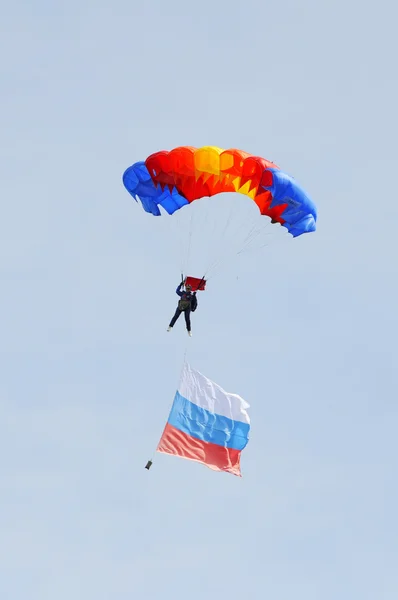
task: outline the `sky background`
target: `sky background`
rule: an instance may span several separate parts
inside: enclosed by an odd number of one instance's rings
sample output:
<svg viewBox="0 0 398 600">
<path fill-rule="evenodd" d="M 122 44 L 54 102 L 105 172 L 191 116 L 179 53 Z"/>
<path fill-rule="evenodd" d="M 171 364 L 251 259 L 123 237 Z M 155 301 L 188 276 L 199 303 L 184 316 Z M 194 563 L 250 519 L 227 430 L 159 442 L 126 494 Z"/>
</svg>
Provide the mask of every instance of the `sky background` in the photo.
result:
<svg viewBox="0 0 398 600">
<path fill-rule="evenodd" d="M 397 3 L 312 0 L 271 2 L 218 0 L 129 1 L 2 2 L 0 17 L 1 334 L 0 339 L 0 600 L 216 599 L 285 600 L 394 600 L 398 597 L 397 370 L 397 204 L 393 175 L 397 167 Z M 234 147 L 271 159 L 299 180 L 318 205 L 318 232 L 275 244 L 235 261 L 210 282 L 193 317 L 193 339 L 187 337 L 182 320 L 170 335 L 165 330 L 175 308 L 181 256 L 172 251 L 172 223 L 147 215 L 122 187 L 122 174 L 128 166 L 155 151 L 180 145 Z M 199 464 L 158 454 L 150 472 L 144 469 L 157 444 L 171 405 L 186 348 L 191 365 L 250 403 L 251 439 L 242 456 L 242 478 L 216 473 Z M 198 237 L 196 256 L 218 237 L 204 229 Z M 214 219 L 223 222 L 222 204 L 214 204 Z"/>
</svg>

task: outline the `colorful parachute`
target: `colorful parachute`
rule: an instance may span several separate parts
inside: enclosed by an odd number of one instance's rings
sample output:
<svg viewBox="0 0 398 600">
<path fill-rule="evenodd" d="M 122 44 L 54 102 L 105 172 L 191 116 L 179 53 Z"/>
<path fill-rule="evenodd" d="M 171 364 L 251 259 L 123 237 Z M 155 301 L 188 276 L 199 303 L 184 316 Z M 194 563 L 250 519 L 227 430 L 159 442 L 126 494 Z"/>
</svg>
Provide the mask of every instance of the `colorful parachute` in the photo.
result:
<svg viewBox="0 0 398 600">
<path fill-rule="evenodd" d="M 269 217 L 273 223 L 278 223 L 287 229 L 293 238 L 316 230 L 317 211 L 314 203 L 292 177 L 280 170 L 278 166 L 267 160 L 236 149 L 225 150 L 212 146 L 198 148 L 182 146 L 169 151 L 156 152 L 143 161 L 133 164 L 123 173 L 123 182 L 126 189 L 136 200 L 140 200 L 145 211 L 156 216 L 161 215 L 159 205 L 170 215 L 197 199 L 227 192 L 236 192 L 250 197 L 258 207 L 261 214 Z"/>
</svg>

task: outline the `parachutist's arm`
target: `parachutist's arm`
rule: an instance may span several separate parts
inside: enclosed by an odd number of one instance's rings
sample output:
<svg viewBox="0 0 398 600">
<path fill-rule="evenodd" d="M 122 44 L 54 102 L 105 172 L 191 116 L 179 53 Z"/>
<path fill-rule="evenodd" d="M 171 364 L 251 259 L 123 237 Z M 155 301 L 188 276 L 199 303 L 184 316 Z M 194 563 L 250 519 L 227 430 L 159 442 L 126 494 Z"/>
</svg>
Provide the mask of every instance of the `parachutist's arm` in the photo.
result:
<svg viewBox="0 0 398 600">
<path fill-rule="evenodd" d="M 176 294 L 180 296 L 182 296 L 181 288 L 183 284 L 184 283 L 180 283 L 177 288 L 176 290 Z"/>
</svg>

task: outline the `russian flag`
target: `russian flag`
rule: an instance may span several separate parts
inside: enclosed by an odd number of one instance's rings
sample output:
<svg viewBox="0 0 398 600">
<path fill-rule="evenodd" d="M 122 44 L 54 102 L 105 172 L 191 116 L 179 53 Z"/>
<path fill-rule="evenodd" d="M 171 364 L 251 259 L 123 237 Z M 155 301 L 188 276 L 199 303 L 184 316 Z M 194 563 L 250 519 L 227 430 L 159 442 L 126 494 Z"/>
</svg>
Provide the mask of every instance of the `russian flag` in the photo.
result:
<svg viewBox="0 0 398 600">
<path fill-rule="evenodd" d="M 241 477 L 240 464 L 241 451 L 246 447 L 249 439 L 250 419 L 246 410 L 250 405 L 238 395 L 226 392 L 220 386 L 192 368 L 185 361 L 179 386 L 176 393 L 169 417 L 157 448 L 157 452 L 166 453 L 199 462 L 214 470 L 228 472 Z"/>
</svg>

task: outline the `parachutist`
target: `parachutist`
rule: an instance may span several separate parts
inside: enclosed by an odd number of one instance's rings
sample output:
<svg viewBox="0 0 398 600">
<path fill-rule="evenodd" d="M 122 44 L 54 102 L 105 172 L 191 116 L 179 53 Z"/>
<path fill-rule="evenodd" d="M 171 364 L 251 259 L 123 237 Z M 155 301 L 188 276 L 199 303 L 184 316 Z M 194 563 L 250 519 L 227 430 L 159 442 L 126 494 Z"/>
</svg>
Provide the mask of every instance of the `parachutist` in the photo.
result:
<svg viewBox="0 0 398 600">
<path fill-rule="evenodd" d="M 167 331 L 171 331 L 178 318 L 179 318 L 182 312 L 184 312 L 186 327 L 189 336 L 192 336 L 190 314 L 196 310 L 197 306 L 197 301 L 196 292 L 192 292 L 192 285 L 186 285 L 185 282 L 181 282 L 178 286 L 176 290 L 177 295 L 181 297 L 180 298 L 177 308 L 173 317 L 171 320 Z M 181 289 L 185 285 L 185 290 L 186 291 L 181 291 Z"/>
<path fill-rule="evenodd" d="M 149 460 L 146 465 L 145 468 L 145 469 L 149 470 L 152 465 L 152 461 L 150 460 Z"/>
</svg>

